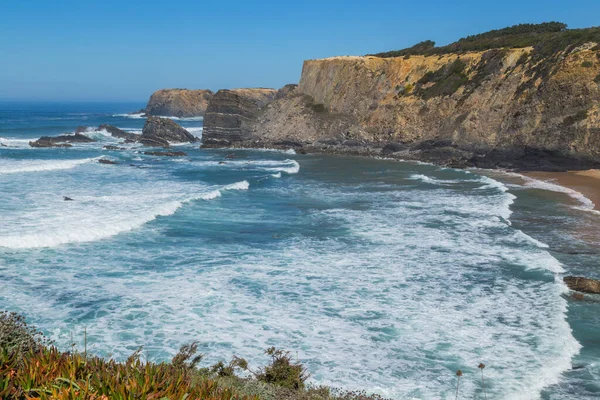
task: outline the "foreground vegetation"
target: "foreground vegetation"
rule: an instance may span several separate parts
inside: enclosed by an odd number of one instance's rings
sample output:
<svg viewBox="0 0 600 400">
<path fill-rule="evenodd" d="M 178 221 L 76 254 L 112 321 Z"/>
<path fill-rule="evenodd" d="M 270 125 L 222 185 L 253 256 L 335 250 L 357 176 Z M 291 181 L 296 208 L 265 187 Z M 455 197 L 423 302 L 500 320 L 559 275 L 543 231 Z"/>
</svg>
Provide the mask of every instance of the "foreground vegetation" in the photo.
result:
<svg viewBox="0 0 600 400">
<path fill-rule="evenodd" d="M 588 42 L 600 43 L 600 27 L 595 27 L 583 29 L 568 29 L 566 24 L 558 22 L 549 22 L 540 24 L 522 24 L 466 37 L 448 45 L 435 48 L 435 42 L 428 40 L 406 49 L 396 50 L 371 55 L 384 58 L 397 57 L 409 57 L 413 55 L 436 55 L 465 52 L 482 51 L 505 48 L 520 48 L 533 47 L 532 58 L 539 59 L 549 57 L 555 54 L 581 45 Z"/>
<path fill-rule="evenodd" d="M 173 399 L 238 400 L 278 399 L 301 400 L 378 400 L 379 396 L 362 393 L 337 391 L 326 387 L 314 387 L 307 384 L 308 374 L 303 365 L 291 358 L 288 352 L 272 348 L 265 351 L 270 357 L 270 363 L 262 368 L 252 369 L 246 360 L 234 356 L 229 363 L 220 362 L 210 367 L 199 368 L 203 355 L 197 353 L 197 345 L 193 343 L 182 347 L 178 354 L 169 362 L 153 363 L 141 359 L 142 348 L 135 352 L 124 362 L 87 355 L 87 352 L 61 352 L 40 332 L 27 325 L 23 317 L 13 313 L 0 312 L 0 399 L 57 399 L 61 400 L 88 399 L 100 400 L 117 399 Z"/>
</svg>

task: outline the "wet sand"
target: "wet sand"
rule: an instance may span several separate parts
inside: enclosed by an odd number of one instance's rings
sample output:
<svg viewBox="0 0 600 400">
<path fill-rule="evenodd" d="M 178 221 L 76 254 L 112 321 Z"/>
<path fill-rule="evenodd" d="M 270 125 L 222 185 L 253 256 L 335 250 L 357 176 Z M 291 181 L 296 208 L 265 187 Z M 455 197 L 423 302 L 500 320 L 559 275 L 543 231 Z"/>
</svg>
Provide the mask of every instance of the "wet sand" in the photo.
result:
<svg viewBox="0 0 600 400">
<path fill-rule="evenodd" d="M 595 204 L 595 210 L 600 210 L 600 170 L 586 170 L 584 171 L 554 172 L 526 172 L 521 174 L 529 177 L 557 184 L 574 190 L 581 193 Z"/>
</svg>

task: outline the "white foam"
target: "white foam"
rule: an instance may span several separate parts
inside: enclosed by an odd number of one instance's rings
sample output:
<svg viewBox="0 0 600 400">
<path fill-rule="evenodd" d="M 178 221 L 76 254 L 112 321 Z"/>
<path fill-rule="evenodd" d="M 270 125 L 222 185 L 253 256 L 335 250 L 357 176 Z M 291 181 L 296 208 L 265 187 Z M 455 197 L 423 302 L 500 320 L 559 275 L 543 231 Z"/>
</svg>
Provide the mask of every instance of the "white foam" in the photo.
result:
<svg viewBox="0 0 600 400">
<path fill-rule="evenodd" d="M 37 140 L 36 138 L 28 139 L 24 139 L 8 138 L 0 137 L 0 144 L 2 144 L 5 146 L 0 146 L 0 150 L 4 149 L 17 148 L 21 149 L 26 148 L 32 148 L 29 146 L 29 142 Z"/>
<path fill-rule="evenodd" d="M 22 173 L 41 172 L 58 170 L 71 169 L 83 164 L 86 164 L 98 160 L 100 157 L 90 158 L 70 160 L 26 160 L 22 161 L 12 160 L 0 160 L 0 174 L 11 174 Z"/>
<path fill-rule="evenodd" d="M 43 200 L 37 209 L 27 211 L 26 215 L 16 216 L 11 220 L 7 218 L 6 223 L 0 231 L 0 246 L 15 249 L 24 249 L 61 246 L 65 244 L 91 242 L 103 239 L 140 228 L 143 225 L 160 217 L 170 216 L 185 204 L 195 200 L 212 200 L 222 196 L 222 191 L 235 190 L 248 190 L 250 184 L 246 181 L 240 181 L 217 189 L 209 190 L 195 189 L 199 193 L 173 192 L 172 185 L 160 186 L 149 194 L 137 193 L 136 189 L 142 191 L 133 183 L 127 188 L 114 187 L 119 194 L 93 196 L 68 193 L 74 201 L 64 202 L 60 196 L 53 195 Z M 102 192 L 112 190 L 106 185 L 98 189 Z M 152 190 L 150 187 L 142 190 Z"/>
<path fill-rule="evenodd" d="M 581 204 L 580 208 L 586 210 L 594 210 L 595 205 L 590 199 L 586 197 L 581 193 L 577 191 L 560 185 L 552 182 L 535 179 L 525 176 L 520 175 L 525 182 L 525 187 L 529 188 L 538 189 L 562 193 L 566 194 Z"/>
<path fill-rule="evenodd" d="M 247 181 L 241 181 L 233 184 L 227 185 L 223 187 L 223 190 L 248 190 L 249 188 L 249 182 Z"/>
<path fill-rule="evenodd" d="M 275 174 L 271 174 L 271 177 L 276 178 L 281 178 L 282 176 L 281 172 L 279 172 Z"/>
</svg>

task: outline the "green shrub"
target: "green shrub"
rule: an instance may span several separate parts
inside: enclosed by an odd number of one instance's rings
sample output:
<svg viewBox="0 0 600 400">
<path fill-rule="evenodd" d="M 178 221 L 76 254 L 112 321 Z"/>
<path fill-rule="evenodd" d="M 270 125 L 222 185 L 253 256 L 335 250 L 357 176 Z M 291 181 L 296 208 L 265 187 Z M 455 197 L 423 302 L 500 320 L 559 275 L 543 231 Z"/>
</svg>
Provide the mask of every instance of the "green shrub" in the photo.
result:
<svg viewBox="0 0 600 400">
<path fill-rule="evenodd" d="M 580 121 L 585 120 L 588 116 L 588 110 L 582 110 L 571 116 L 566 117 L 563 121 L 563 125 L 568 126 L 570 126 Z"/>
<path fill-rule="evenodd" d="M 504 48 L 516 48 L 535 47 L 532 55 L 536 60 L 548 57 L 559 52 L 574 48 L 588 42 L 600 42 L 600 27 L 581 29 L 567 29 L 567 25 L 559 22 L 548 22 L 539 24 L 522 24 L 466 37 L 446 46 L 435 47 L 433 42 L 429 41 L 420 43 L 410 48 L 373 54 L 373 56 L 385 58 L 403 56 L 407 54 L 414 55 L 431 55 L 481 51 Z"/>
<path fill-rule="evenodd" d="M 580 65 L 585 68 L 590 68 L 594 66 L 595 65 L 591 62 L 589 61 L 585 61 Z"/>
<path fill-rule="evenodd" d="M 518 66 L 524 64 L 528 61 L 530 57 L 530 53 L 528 52 L 524 52 L 519 58 L 517 61 L 516 65 Z"/>
<path fill-rule="evenodd" d="M 594 82 L 598 84 L 600 84 L 600 74 L 598 75 L 594 78 Z"/>
<path fill-rule="evenodd" d="M 48 339 L 39 331 L 32 327 L 27 325 L 24 317 L 16 313 L 12 312 L 0 311 L 0 351 L 4 350 L 9 354 L 15 354 L 18 356 L 38 349 L 42 347 L 53 343 Z"/>
<path fill-rule="evenodd" d="M 256 378 L 260 381 L 284 387 L 290 389 L 303 389 L 305 386 L 305 382 L 309 377 L 304 366 L 298 362 L 293 362 L 288 352 L 271 347 L 265 351 L 271 358 L 271 363 L 263 368 L 260 372 L 256 374 Z"/>
<path fill-rule="evenodd" d="M 417 92 L 422 98 L 427 99 L 438 96 L 448 96 L 453 94 L 463 85 L 468 82 L 468 77 L 465 72 L 466 64 L 459 58 L 453 62 L 446 65 L 435 71 L 428 71 L 418 82 L 419 87 Z M 424 89 L 423 86 L 430 83 L 434 84 Z"/>
<path fill-rule="evenodd" d="M 318 104 L 312 104 L 311 107 L 312 110 L 317 113 L 323 113 L 327 111 L 326 107 L 322 104 L 320 103 L 316 103 Z"/>
</svg>

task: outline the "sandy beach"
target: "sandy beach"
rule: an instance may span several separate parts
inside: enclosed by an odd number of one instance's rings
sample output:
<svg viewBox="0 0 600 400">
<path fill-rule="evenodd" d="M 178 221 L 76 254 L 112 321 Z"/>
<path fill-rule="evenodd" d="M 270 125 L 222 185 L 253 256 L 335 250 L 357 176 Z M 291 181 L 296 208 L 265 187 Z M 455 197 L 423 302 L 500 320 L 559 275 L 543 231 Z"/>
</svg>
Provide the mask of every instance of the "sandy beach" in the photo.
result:
<svg viewBox="0 0 600 400">
<path fill-rule="evenodd" d="M 600 210 L 600 170 L 586 170 L 584 171 L 552 172 L 530 172 L 522 173 L 522 175 L 541 180 L 557 184 L 574 190 L 582 194 L 593 202 L 596 210 Z"/>
</svg>

